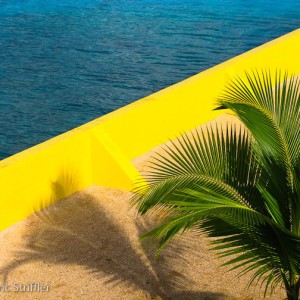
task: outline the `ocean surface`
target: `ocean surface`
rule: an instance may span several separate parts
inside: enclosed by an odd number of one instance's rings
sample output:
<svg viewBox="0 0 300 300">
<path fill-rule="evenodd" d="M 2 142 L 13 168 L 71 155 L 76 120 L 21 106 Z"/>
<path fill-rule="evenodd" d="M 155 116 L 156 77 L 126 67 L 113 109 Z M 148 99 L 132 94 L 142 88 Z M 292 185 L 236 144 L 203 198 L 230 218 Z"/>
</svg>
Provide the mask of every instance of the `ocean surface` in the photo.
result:
<svg viewBox="0 0 300 300">
<path fill-rule="evenodd" d="M 195 74 L 264 43 L 300 27 L 300 1 L 254 0 L 250 1 L 238 0 L 138 0 L 134 1 L 124 0 L 0 0 L 0 159 L 4 158 L 73 128 Z"/>
</svg>

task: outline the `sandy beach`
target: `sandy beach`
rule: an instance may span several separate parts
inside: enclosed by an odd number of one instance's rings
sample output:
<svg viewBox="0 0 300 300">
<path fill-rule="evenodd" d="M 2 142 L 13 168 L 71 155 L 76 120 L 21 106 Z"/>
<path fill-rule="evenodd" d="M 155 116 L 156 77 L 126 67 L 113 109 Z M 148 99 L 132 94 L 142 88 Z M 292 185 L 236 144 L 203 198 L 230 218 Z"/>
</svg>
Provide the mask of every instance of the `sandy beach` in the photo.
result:
<svg viewBox="0 0 300 300">
<path fill-rule="evenodd" d="M 263 290 L 256 288 L 246 289 L 250 275 L 238 279 L 235 272 L 230 272 L 224 267 L 220 267 L 223 261 L 216 258 L 215 254 L 209 251 L 209 246 L 206 238 L 194 232 L 190 232 L 173 240 L 156 260 L 153 255 L 153 249 L 148 250 L 145 244 L 139 240 L 140 236 L 157 224 L 158 220 L 151 216 L 140 217 L 129 203 L 131 192 L 96 186 L 92 186 L 65 199 L 61 200 L 7 229 L 0 234 L 0 266 L 1 274 L 0 299 L 122 299 L 126 300 L 161 299 L 198 299 L 227 300 L 231 299 L 256 300 L 263 299 Z M 148 153 L 135 159 L 132 163 L 141 171 L 147 170 L 147 162 L 154 152 L 160 152 L 162 147 L 157 147 Z M 275 294 L 267 299 L 278 300 L 286 297 L 279 287 Z M 229 115 L 217 118 L 218 122 L 239 122 Z"/>
</svg>

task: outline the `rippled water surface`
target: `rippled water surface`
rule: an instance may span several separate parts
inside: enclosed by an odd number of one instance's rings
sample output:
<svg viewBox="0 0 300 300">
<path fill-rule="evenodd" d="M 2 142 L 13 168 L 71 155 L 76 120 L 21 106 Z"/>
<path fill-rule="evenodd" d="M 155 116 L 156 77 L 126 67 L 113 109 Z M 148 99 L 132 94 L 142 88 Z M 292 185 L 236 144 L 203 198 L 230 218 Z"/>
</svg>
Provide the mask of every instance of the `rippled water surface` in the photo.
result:
<svg viewBox="0 0 300 300">
<path fill-rule="evenodd" d="M 236 0 L 212 0 L 208 1 L 182 0 L 105 1 L 97 0 L 0 0 L 0 158 L 4 158 L 116 109 L 149 94 L 186 78 L 214 65 L 299 27 L 300 13 L 300 0 L 293 1 L 255 0 L 250 1 Z"/>
</svg>

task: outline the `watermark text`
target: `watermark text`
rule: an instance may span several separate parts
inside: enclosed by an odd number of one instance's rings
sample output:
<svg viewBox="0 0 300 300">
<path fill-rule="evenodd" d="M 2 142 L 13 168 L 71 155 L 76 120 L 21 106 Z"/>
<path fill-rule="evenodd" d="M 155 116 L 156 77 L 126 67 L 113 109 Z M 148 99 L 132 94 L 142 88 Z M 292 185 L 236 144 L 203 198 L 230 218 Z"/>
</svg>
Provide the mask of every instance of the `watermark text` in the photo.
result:
<svg viewBox="0 0 300 300">
<path fill-rule="evenodd" d="M 37 282 L 33 282 L 31 283 L 25 283 L 27 284 L 22 283 L 4 284 L 0 284 L 0 293 L 15 292 L 22 292 L 26 293 L 27 292 L 32 293 L 36 292 L 38 293 L 49 292 L 51 285 Z"/>
</svg>

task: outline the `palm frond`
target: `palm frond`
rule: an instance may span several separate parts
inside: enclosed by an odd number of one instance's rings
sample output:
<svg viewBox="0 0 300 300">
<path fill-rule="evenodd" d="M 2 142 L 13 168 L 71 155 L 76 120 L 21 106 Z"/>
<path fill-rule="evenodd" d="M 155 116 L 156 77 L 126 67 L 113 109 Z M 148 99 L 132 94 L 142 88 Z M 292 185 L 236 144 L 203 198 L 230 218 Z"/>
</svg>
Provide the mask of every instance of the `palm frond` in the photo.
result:
<svg viewBox="0 0 300 300">
<path fill-rule="evenodd" d="M 277 72 L 273 74 L 269 71 L 260 72 L 246 73 L 246 82 L 239 77 L 229 86 L 219 100 L 219 104 L 226 108 L 230 108 L 245 125 L 250 132 L 254 139 L 253 144 L 254 153 L 259 162 L 262 172 L 260 180 L 262 186 L 267 187 L 269 195 L 268 199 L 274 198 L 278 204 L 278 208 L 282 214 L 281 218 L 286 227 L 296 229 L 300 235 L 299 226 L 299 215 L 291 217 L 291 205 L 298 211 L 300 209 L 299 202 L 300 193 L 294 188 L 297 183 L 297 176 L 295 172 L 300 159 L 300 81 L 299 77 L 294 77 L 290 74 L 286 73 Z"/>
<path fill-rule="evenodd" d="M 164 202 L 179 191 L 185 188 L 194 188 L 195 183 L 205 185 L 214 184 L 214 189 L 223 188 L 223 193 L 230 189 L 247 202 L 248 201 L 247 205 L 264 213 L 266 212 L 259 190 L 255 187 L 260 175 L 260 170 L 255 159 L 251 145 L 251 142 L 247 131 L 240 127 L 228 125 L 224 127 L 214 124 L 203 128 L 192 134 L 190 138 L 186 135 L 179 138 L 177 144 L 172 141 L 171 146 L 165 147 L 165 154 L 158 154 L 151 163 L 153 168 L 150 172 L 143 174 L 147 182 L 147 185 L 140 185 L 134 190 L 135 194 L 133 202 L 139 205 L 139 212 L 145 212 L 155 205 Z"/>
<path fill-rule="evenodd" d="M 286 73 L 277 72 L 273 74 L 268 70 L 263 72 L 253 72 L 252 74 L 246 73 L 247 83 L 238 76 L 235 81 L 229 85 L 219 100 L 219 104 L 234 111 L 250 131 L 259 145 L 263 153 L 273 156 L 275 160 L 292 167 L 299 158 L 300 154 L 300 130 L 299 126 L 300 114 L 300 81 L 299 77 L 294 77 L 290 74 Z"/>
<path fill-rule="evenodd" d="M 253 276 L 250 282 L 259 280 L 272 291 L 279 282 L 284 282 L 286 289 L 293 286 L 300 276 L 300 121 L 300 79 L 278 72 L 272 74 L 268 71 L 260 72 L 246 73 L 246 82 L 239 77 L 230 85 L 219 100 L 219 109 L 230 108 L 245 126 L 225 125 L 227 126 L 208 125 L 190 135 L 185 134 L 180 138 L 166 146 L 163 154 L 156 154 L 151 163 L 151 170 L 143 174 L 147 183 L 136 187 L 132 201 L 142 214 L 152 211 L 163 212 L 162 224 L 144 236 L 151 242 L 158 242 L 158 253 L 173 236 L 193 228 L 205 234 L 212 239 L 212 248 L 222 257 L 227 257 L 226 265 L 232 265 L 232 269 L 240 269 L 240 276 L 252 271 Z"/>
</svg>

